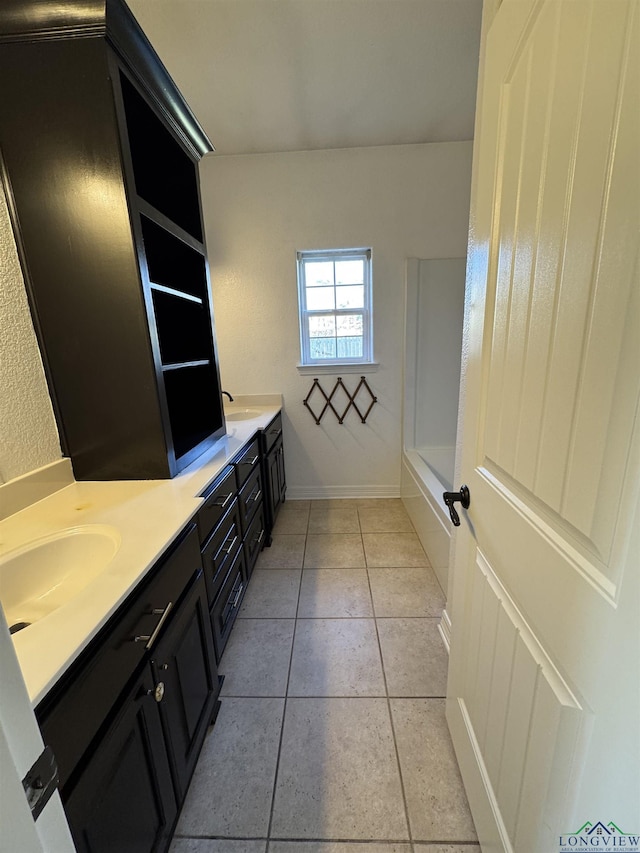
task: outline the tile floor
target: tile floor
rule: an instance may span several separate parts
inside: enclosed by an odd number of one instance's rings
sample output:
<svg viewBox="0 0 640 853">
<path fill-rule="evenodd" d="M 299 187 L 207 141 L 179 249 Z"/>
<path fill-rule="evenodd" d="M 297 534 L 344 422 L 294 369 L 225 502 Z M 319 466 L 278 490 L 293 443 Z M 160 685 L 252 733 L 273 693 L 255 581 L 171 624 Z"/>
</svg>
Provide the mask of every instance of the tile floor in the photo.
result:
<svg viewBox="0 0 640 853">
<path fill-rule="evenodd" d="M 171 853 L 480 853 L 444 716 L 447 658 L 437 627 L 445 599 L 400 500 L 289 501 L 281 508 L 271 547 L 262 552 L 219 669 L 225 676 L 218 719 L 208 735 L 171 845 Z"/>
</svg>

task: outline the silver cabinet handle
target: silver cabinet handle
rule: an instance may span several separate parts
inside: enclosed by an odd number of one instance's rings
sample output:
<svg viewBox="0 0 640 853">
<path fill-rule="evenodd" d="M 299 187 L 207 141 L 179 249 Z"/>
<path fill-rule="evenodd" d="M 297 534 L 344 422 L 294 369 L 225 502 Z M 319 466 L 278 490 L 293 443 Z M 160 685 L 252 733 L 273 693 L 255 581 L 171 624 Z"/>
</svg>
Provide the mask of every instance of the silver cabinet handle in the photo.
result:
<svg viewBox="0 0 640 853">
<path fill-rule="evenodd" d="M 244 584 L 241 584 L 237 592 L 232 605 L 232 609 L 236 607 L 238 603 L 244 588 Z"/>
<path fill-rule="evenodd" d="M 253 495 L 251 495 L 249 499 L 254 503 L 258 501 L 261 497 L 262 493 L 261 489 L 258 489 L 256 493 Z"/>
<path fill-rule="evenodd" d="M 164 696 L 165 691 L 165 687 L 164 682 L 159 682 L 154 688 L 146 691 L 146 696 L 153 696 L 153 697 L 157 703 L 161 702 Z"/>
<path fill-rule="evenodd" d="M 244 459 L 240 460 L 239 464 L 252 466 L 257 462 L 259 458 L 259 454 L 255 456 L 250 460 L 246 460 Z"/>
<path fill-rule="evenodd" d="M 234 493 L 233 491 L 227 495 L 221 502 L 217 501 L 216 501 L 214 505 L 221 508 L 224 508 L 232 497 L 233 497 Z"/>
<path fill-rule="evenodd" d="M 156 609 L 152 610 L 152 614 L 155 615 L 162 614 L 152 634 L 150 635 L 139 635 L 134 637 L 134 642 L 145 642 L 146 644 L 145 649 L 148 650 L 152 647 L 168 616 L 173 606 L 171 600 L 162 611 L 162 609 Z"/>
<path fill-rule="evenodd" d="M 236 534 L 230 544 L 224 553 L 228 556 L 230 554 L 238 538 L 238 537 Z"/>
<path fill-rule="evenodd" d="M 263 528 L 260 532 L 260 533 L 256 539 L 255 538 L 256 545 L 259 545 L 261 543 L 264 536 L 264 530 Z"/>
</svg>

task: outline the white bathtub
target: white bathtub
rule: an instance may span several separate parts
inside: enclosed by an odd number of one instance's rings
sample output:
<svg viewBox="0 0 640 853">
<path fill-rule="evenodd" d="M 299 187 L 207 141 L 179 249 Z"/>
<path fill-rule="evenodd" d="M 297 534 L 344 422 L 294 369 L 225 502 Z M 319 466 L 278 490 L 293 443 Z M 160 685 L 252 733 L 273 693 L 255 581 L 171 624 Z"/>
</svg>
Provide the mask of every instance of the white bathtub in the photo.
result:
<svg viewBox="0 0 640 853">
<path fill-rule="evenodd" d="M 401 480 L 401 497 L 445 595 L 447 595 L 449 555 L 449 550 L 451 535 L 451 523 L 448 512 L 442 500 L 443 491 L 451 489 L 450 482 L 444 482 L 436 472 L 438 467 L 443 468 L 442 462 L 452 462 L 455 448 L 439 449 L 442 453 L 430 454 L 430 449 L 406 449 L 403 454 Z M 432 459 L 428 464 L 422 455 Z"/>
</svg>

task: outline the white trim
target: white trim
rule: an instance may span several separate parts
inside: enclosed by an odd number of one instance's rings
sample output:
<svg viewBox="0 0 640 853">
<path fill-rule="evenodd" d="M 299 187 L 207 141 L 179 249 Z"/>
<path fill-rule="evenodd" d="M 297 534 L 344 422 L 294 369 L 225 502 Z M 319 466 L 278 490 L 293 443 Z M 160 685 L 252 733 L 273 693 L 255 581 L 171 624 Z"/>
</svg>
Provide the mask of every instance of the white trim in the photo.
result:
<svg viewBox="0 0 640 853">
<path fill-rule="evenodd" d="M 302 375 L 307 375 L 322 374 L 320 375 L 332 374 L 337 376 L 341 374 L 359 374 L 377 372 L 380 366 L 379 362 L 348 363 L 342 364 L 331 362 L 333 363 L 323 365 L 319 364 L 307 365 L 300 364 L 296 365 L 298 372 Z"/>
<path fill-rule="evenodd" d="M 440 622 L 438 624 L 438 628 L 447 652 L 447 654 L 450 654 L 452 625 L 449 615 L 446 609 L 444 609 L 442 615 Z"/>
<path fill-rule="evenodd" d="M 400 485 L 374 486 L 323 486 L 309 487 L 288 485 L 286 499 L 293 501 L 297 500 L 346 499 L 358 498 L 362 499 L 389 498 L 400 498 Z"/>
<path fill-rule="evenodd" d="M 456 756 L 464 781 L 464 785 L 472 814 L 477 834 L 483 850 L 490 850 L 494 853 L 514 853 L 481 753 L 464 701 L 448 696 L 446 706 L 446 717 L 452 736 Z"/>
<path fill-rule="evenodd" d="M 296 258 L 298 301 L 298 311 L 301 361 L 301 366 L 328 367 L 336 367 L 348 364 L 360 366 L 370 364 L 373 356 L 372 274 L 372 249 L 368 248 L 352 248 L 297 251 Z M 322 261 L 334 264 L 340 260 L 361 260 L 364 266 L 363 287 L 363 304 L 361 308 L 343 309 L 335 307 L 331 309 L 308 309 L 307 304 L 307 294 L 305 264 L 309 261 Z M 312 359 L 311 354 L 311 339 L 309 333 L 309 317 L 316 315 L 339 317 L 339 316 L 358 314 L 362 319 L 362 357 L 356 358 Z"/>
</svg>

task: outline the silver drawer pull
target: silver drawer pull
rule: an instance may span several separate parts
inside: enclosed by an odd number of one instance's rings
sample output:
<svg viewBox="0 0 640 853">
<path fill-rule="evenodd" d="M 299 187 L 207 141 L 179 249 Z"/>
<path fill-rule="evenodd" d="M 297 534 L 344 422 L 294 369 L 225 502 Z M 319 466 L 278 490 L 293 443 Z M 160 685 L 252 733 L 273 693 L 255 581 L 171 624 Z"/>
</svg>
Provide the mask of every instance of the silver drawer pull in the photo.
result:
<svg viewBox="0 0 640 853">
<path fill-rule="evenodd" d="M 224 552 L 227 556 L 230 554 L 239 536 L 235 535 L 232 540 L 230 545 L 228 547 Z"/>
<path fill-rule="evenodd" d="M 145 642 L 146 644 L 145 649 L 148 650 L 152 647 L 168 616 L 173 606 L 171 600 L 164 609 L 155 609 L 151 611 L 153 615 L 162 615 L 158 622 L 155 629 L 151 635 L 139 635 L 134 637 L 134 642 Z"/>
<path fill-rule="evenodd" d="M 261 489 L 258 489 L 256 493 L 250 496 L 249 499 L 250 500 L 255 503 L 256 502 L 260 499 L 262 494 Z"/>
<path fill-rule="evenodd" d="M 264 536 L 264 529 L 262 529 L 259 534 L 255 541 L 256 543 L 256 545 L 259 545 L 261 543 Z"/>
<path fill-rule="evenodd" d="M 239 464 L 253 466 L 257 462 L 259 458 L 259 454 L 255 456 L 250 460 L 241 459 Z"/>
<path fill-rule="evenodd" d="M 222 508 L 224 508 L 232 497 L 233 497 L 234 493 L 233 491 L 230 493 L 220 502 L 219 499 L 213 504 L 216 506 Z"/>
<path fill-rule="evenodd" d="M 241 584 L 235 596 L 231 609 L 235 608 L 237 605 L 244 589 L 244 584 Z"/>
</svg>

